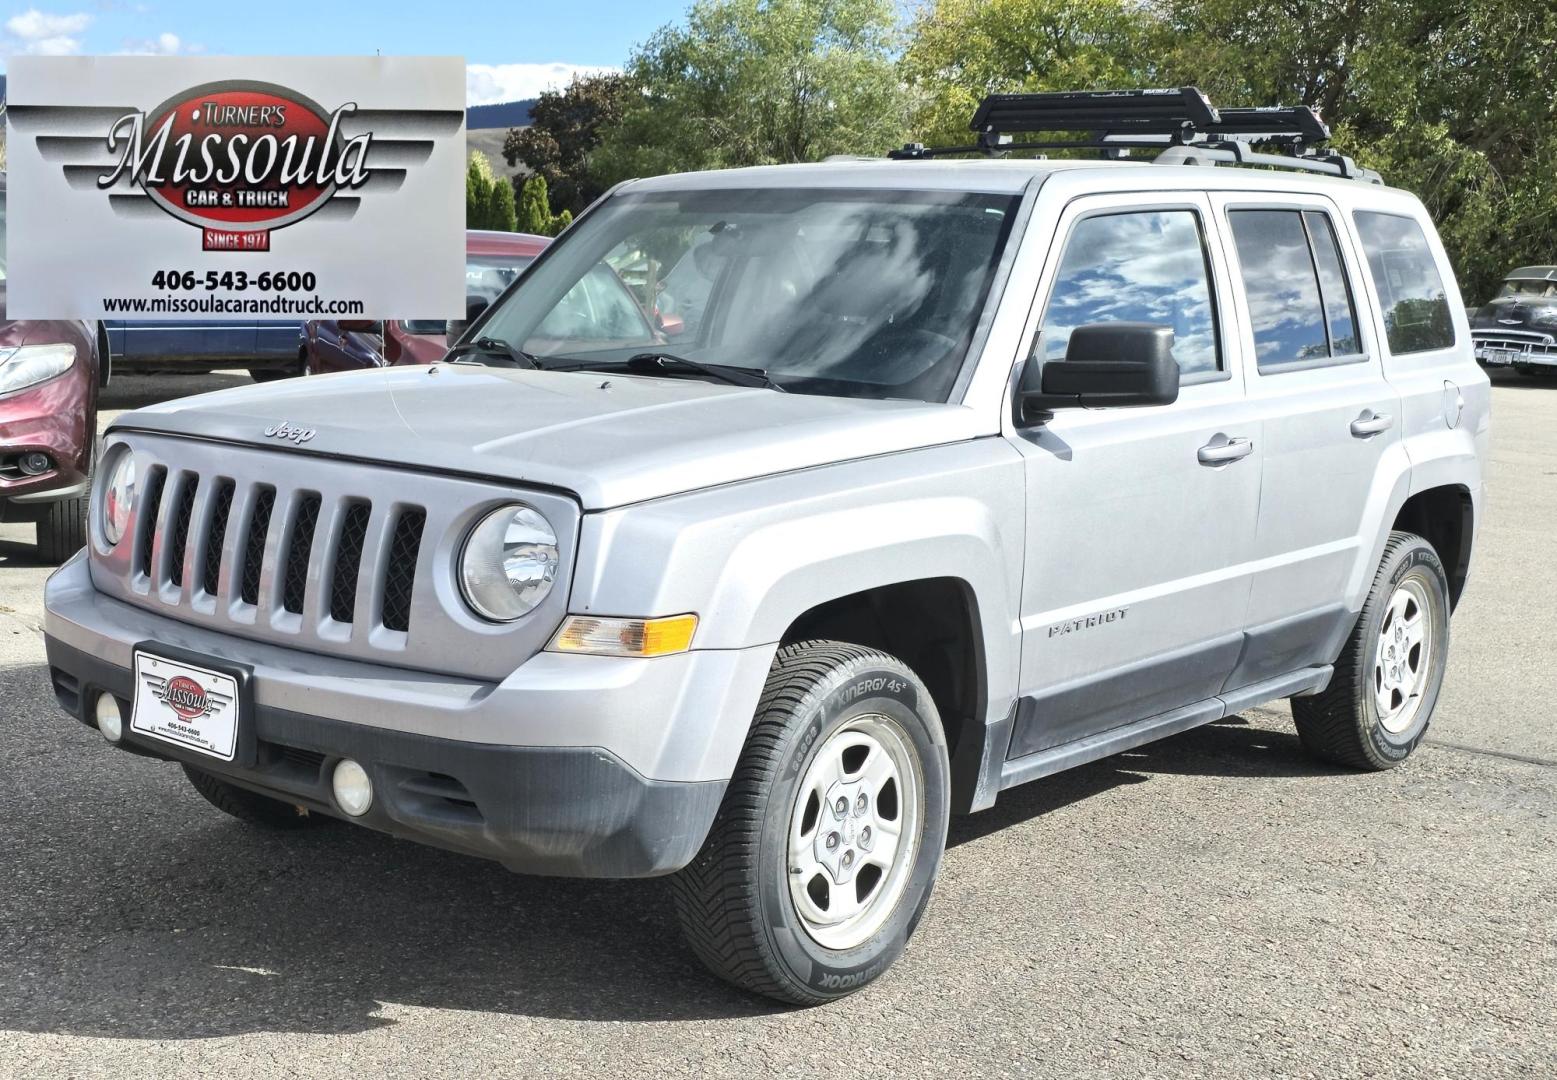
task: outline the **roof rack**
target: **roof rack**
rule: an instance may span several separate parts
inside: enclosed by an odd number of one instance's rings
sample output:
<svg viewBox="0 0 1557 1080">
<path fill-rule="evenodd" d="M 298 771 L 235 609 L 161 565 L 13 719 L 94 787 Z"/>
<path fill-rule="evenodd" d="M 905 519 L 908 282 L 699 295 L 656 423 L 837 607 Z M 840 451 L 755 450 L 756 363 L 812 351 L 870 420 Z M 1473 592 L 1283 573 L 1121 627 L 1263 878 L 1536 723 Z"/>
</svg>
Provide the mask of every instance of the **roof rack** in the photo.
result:
<svg viewBox="0 0 1557 1080">
<path fill-rule="evenodd" d="M 1316 148 L 1330 139 L 1330 129 L 1309 106 L 1216 109 L 1197 87 L 1177 88 L 989 95 L 980 102 L 969 128 L 978 135 L 973 145 L 933 148 L 911 143 L 889 154 L 892 159 L 911 160 L 975 153 L 995 155 L 1018 150 L 1095 149 L 1117 159 L 1135 148 L 1159 150 L 1158 163 L 1256 165 L 1316 172 L 1382 184 L 1378 172 L 1358 167 L 1350 157 Z M 1082 132 L 1086 136 L 1077 139 L 1015 141 L 1013 133 Z M 1283 153 L 1255 152 L 1255 143 L 1277 146 Z"/>
</svg>

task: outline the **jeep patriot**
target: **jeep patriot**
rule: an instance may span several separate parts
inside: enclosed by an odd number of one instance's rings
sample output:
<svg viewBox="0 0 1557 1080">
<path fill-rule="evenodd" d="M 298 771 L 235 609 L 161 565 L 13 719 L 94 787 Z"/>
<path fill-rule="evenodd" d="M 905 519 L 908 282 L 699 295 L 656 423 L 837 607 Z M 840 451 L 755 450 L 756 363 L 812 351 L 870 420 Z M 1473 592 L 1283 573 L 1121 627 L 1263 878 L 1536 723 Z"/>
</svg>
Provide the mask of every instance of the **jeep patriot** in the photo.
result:
<svg viewBox="0 0 1557 1080">
<path fill-rule="evenodd" d="M 1325 133 L 1309 110 L 1219 110 L 1192 91 L 992 97 L 975 118 L 978 147 L 643 179 L 617 186 L 524 271 L 438 363 L 217 392 L 124 415 L 106 433 L 85 550 L 47 584 L 47 654 L 59 703 L 119 749 L 178 763 L 201 796 L 245 822 L 300 829 L 324 814 L 541 875 L 668 876 L 689 945 L 712 970 L 739 986 L 789 1002 L 817 1004 L 859 989 L 896 960 L 928 905 L 952 814 L 988 809 L 1006 789 L 1285 697 L 1307 750 L 1358 771 L 1395 767 L 1423 741 L 1444 676 L 1452 610 L 1464 591 L 1481 501 L 1490 404 L 1450 265 L 1422 203 L 1318 145 Z M 1066 146 L 1160 150 L 1154 160 L 967 159 L 967 153 L 1053 147 L 1010 140 L 1019 132 L 1087 132 Z"/>
</svg>

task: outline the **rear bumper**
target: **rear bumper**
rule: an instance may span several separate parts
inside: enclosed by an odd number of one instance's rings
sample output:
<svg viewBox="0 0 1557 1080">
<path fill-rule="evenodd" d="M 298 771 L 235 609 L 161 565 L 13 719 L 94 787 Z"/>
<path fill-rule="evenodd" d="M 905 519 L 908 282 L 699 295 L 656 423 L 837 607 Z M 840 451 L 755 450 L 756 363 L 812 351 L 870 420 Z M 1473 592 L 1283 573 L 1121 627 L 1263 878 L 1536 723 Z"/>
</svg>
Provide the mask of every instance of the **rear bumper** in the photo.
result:
<svg viewBox="0 0 1557 1080">
<path fill-rule="evenodd" d="M 251 719 L 256 747 L 252 765 L 229 764 L 126 730 L 121 746 L 135 753 L 194 765 L 247 789 L 396 836 L 497 861 L 518 872 L 562 876 L 620 878 L 654 876 L 675 871 L 690 861 L 701 845 L 724 792 L 723 782 L 682 783 L 647 780 L 605 749 L 589 747 L 525 747 L 470 743 L 388 730 L 256 704 Z M 133 688 L 133 672 L 49 638 L 46 650 L 56 697 L 63 709 L 88 726 L 99 694 L 113 693 L 128 718 Z M 373 805 L 363 817 L 350 818 L 338 809 L 331 792 L 331 770 L 346 757 L 366 768 L 374 787 Z"/>
</svg>

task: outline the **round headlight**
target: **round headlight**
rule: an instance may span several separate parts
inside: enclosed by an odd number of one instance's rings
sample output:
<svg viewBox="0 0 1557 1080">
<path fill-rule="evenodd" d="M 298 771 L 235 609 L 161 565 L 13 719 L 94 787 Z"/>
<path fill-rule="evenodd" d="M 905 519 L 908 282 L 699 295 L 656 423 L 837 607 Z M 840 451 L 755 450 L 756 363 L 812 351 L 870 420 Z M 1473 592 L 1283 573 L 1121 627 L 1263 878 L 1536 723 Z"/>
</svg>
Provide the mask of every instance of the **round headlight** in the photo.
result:
<svg viewBox="0 0 1557 1080">
<path fill-rule="evenodd" d="M 478 615 L 495 622 L 511 622 L 527 614 L 543 602 L 555 582 L 559 558 L 556 535 L 543 514 L 524 504 L 510 504 L 488 514 L 474 527 L 465 543 L 460 566 L 460 583 L 465 600 Z"/>
<path fill-rule="evenodd" d="M 125 450 L 116 458 L 104 493 L 101 523 L 104 536 L 110 545 L 117 545 L 123 537 L 129 521 L 136 485 L 136 468 L 133 454 Z"/>
</svg>

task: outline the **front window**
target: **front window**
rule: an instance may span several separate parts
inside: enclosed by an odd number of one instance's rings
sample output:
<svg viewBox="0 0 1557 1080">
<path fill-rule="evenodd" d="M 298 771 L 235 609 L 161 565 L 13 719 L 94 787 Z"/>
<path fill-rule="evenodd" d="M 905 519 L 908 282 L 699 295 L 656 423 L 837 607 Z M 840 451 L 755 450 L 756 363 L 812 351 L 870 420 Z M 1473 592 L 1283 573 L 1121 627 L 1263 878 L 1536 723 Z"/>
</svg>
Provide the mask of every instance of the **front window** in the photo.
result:
<svg viewBox="0 0 1557 1080">
<path fill-rule="evenodd" d="M 465 277 L 468 312 L 492 303 L 532 260 L 532 256 L 470 256 L 467 261 Z M 402 324 L 407 332 L 414 335 L 443 335 L 447 325 L 444 320 L 406 320 Z"/>
<path fill-rule="evenodd" d="M 690 191 L 617 196 L 581 221 L 490 317 L 481 330 L 553 368 L 623 367 L 646 351 L 719 367 L 758 371 L 789 392 L 945 401 L 966 354 L 1015 210 L 1016 197 L 916 191 L 779 189 Z M 667 374 L 692 372 L 670 365 Z"/>
</svg>

